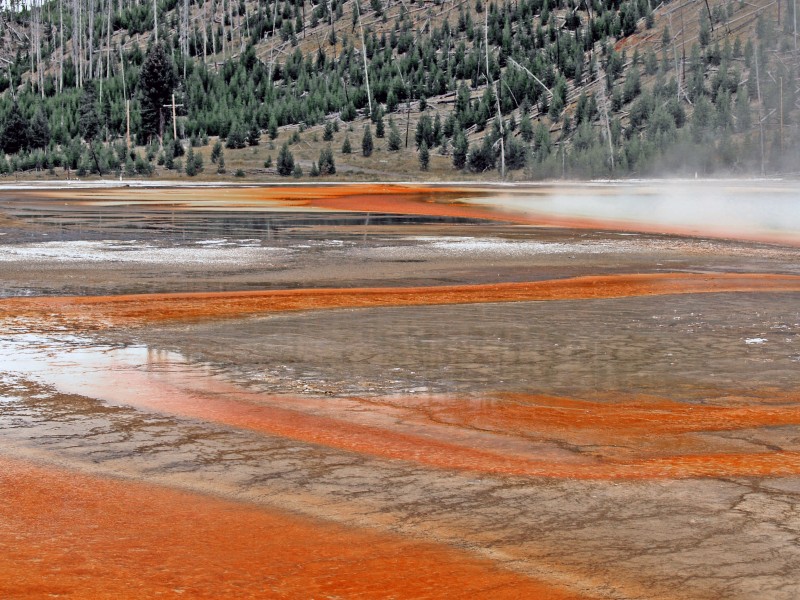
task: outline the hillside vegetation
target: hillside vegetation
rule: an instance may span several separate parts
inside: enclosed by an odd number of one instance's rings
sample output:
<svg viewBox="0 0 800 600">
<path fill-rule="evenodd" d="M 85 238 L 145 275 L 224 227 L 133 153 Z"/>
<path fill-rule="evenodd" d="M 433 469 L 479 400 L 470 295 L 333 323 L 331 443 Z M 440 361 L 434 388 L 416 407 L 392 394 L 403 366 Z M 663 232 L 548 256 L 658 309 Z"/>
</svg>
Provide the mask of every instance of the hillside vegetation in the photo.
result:
<svg viewBox="0 0 800 600">
<path fill-rule="evenodd" d="M 797 48 L 797 0 L 672 0 L 514 0 L 501 3 L 482 0 L 319 0 L 156 0 L 37 0 L 7 5 L 0 16 L 0 93 L 0 173 L 27 172 L 27 176 L 77 175 L 185 177 L 320 177 L 469 179 L 644 176 L 666 174 L 798 174 L 800 170 L 800 59 Z"/>
</svg>

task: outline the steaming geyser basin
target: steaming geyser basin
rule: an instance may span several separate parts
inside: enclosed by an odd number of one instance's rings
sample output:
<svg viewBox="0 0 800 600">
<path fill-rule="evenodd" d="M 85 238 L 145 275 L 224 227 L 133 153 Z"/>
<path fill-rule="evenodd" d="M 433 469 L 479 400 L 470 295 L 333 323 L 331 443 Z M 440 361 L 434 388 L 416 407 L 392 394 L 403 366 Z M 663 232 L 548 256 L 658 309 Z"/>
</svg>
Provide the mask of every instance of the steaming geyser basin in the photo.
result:
<svg viewBox="0 0 800 600">
<path fill-rule="evenodd" d="M 383 598 L 798 598 L 800 592 L 800 308 L 799 187 L 785 182 L 637 182 L 538 186 L 419 186 L 407 185 L 165 188 L 6 189 L 0 204 L 0 597 Z"/>
</svg>

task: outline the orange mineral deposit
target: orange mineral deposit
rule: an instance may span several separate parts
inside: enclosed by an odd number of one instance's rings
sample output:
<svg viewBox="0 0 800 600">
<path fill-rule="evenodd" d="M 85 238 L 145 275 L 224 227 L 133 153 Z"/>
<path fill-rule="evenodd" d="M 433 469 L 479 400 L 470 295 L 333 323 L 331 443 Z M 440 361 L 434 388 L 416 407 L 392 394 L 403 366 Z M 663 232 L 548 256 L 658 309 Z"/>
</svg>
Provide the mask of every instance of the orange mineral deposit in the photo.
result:
<svg viewBox="0 0 800 600">
<path fill-rule="evenodd" d="M 491 562 L 445 546 L 363 529 L 350 528 L 281 511 L 134 482 L 100 478 L 0 457 L 0 597 L 25 600 L 64 596 L 72 599 L 177 597 L 192 598 L 309 598 L 336 597 L 359 598 L 539 598 L 545 600 L 575 600 L 584 596 L 499 568 Z"/>
</svg>

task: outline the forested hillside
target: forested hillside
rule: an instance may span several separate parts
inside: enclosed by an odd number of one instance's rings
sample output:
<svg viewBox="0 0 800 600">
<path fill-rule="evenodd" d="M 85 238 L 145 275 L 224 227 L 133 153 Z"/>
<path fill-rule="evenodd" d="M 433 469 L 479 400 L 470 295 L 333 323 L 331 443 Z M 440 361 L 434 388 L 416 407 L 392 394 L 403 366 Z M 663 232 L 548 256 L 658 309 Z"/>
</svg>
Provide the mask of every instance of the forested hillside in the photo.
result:
<svg viewBox="0 0 800 600">
<path fill-rule="evenodd" d="M 638 176 L 668 174 L 799 174 L 800 168 L 800 57 L 797 47 L 797 0 L 675 0 L 658 4 L 653 0 L 430 0 L 132 0 L 36 0 L 6 4 L 0 16 L 0 121 L 0 172 L 39 175 L 195 177 L 337 176 L 514 179 Z"/>
</svg>

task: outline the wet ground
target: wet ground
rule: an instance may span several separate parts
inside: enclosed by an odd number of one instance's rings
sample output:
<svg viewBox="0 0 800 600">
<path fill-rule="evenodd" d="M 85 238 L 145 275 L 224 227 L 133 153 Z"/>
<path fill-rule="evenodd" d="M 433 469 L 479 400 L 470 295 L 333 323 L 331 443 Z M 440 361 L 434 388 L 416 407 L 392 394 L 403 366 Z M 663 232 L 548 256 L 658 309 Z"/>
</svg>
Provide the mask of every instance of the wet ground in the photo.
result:
<svg viewBox="0 0 800 600">
<path fill-rule="evenodd" d="M 798 598 L 800 562 L 800 251 L 792 245 L 592 228 L 513 223 L 501 210 L 492 221 L 453 210 L 453 198 L 406 198 L 404 208 L 420 203 L 419 215 L 235 207 L 230 210 L 156 205 L 107 207 L 39 193 L 35 199 L 7 195 L 0 204 L 0 510 L 0 597 L 452 598 Z"/>
</svg>

